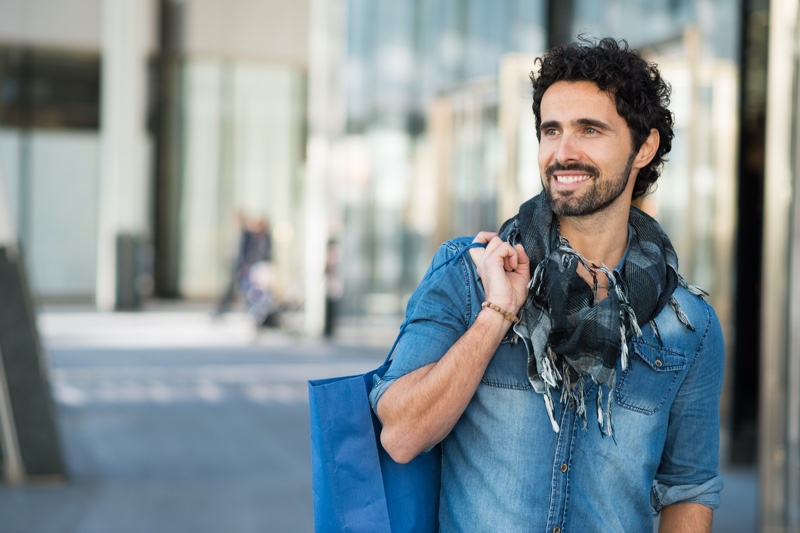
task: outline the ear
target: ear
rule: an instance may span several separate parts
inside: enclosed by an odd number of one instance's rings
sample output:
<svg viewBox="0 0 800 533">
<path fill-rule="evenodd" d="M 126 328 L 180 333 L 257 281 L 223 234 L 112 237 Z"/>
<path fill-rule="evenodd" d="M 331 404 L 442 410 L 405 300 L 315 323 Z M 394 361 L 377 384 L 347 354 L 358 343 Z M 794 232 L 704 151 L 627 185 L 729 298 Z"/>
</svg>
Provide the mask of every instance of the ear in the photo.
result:
<svg viewBox="0 0 800 533">
<path fill-rule="evenodd" d="M 655 155 L 660 143 L 660 135 L 657 129 L 652 128 L 648 136 L 640 148 L 634 161 L 634 168 L 641 169 L 651 162 Z"/>
</svg>

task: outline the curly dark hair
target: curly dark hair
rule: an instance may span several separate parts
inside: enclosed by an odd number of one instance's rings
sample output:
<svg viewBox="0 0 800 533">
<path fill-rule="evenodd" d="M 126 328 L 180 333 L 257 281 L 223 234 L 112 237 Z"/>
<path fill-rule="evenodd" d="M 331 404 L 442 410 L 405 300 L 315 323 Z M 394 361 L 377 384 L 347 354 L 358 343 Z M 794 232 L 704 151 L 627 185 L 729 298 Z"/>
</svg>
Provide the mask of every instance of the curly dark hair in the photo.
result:
<svg viewBox="0 0 800 533">
<path fill-rule="evenodd" d="M 530 75 L 533 87 L 533 110 L 536 122 L 537 137 L 540 137 L 542 96 L 550 86 L 559 81 L 575 82 L 580 81 L 591 81 L 612 97 L 618 113 L 628 124 L 634 150 L 638 150 L 646 140 L 652 128 L 656 128 L 660 135 L 660 142 L 653 160 L 639 171 L 633 193 L 633 199 L 645 196 L 659 177 L 666 155 L 670 151 L 673 137 L 673 116 L 668 107 L 670 100 L 671 86 L 662 79 L 656 65 L 643 60 L 636 51 L 629 49 L 627 41 L 606 37 L 598 41 L 581 35 L 576 42 L 554 48 L 534 62 L 541 68 Z"/>
</svg>

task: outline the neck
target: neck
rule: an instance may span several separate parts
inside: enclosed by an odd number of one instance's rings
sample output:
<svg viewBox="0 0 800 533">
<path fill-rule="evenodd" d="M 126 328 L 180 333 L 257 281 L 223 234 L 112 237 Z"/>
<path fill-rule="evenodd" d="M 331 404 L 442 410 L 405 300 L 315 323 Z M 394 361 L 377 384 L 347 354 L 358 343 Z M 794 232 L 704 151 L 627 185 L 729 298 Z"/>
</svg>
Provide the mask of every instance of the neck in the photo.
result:
<svg viewBox="0 0 800 533">
<path fill-rule="evenodd" d="M 561 235 L 568 240 L 573 249 L 587 259 L 598 265 L 604 264 L 613 270 L 623 257 L 627 245 L 629 208 L 614 213 L 605 212 L 583 217 L 558 217 Z"/>
</svg>

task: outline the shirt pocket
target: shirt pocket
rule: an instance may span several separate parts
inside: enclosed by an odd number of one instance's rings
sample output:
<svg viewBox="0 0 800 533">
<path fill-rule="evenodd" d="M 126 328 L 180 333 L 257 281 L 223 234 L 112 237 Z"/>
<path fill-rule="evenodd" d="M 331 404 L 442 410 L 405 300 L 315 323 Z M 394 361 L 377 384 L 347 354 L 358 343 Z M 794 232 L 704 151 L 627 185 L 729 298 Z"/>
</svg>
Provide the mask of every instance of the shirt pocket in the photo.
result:
<svg viewBox="0 0 800 533">
<path fill-rule="evenodd" d="M 647 415 L 651 415 L 658 411 L 675 389 L 687 366 L 687 358 L 684 354 L 644 343 L 638 342 L 632 342 L 634 355 L 629 362 L 628 368 L 622 372 L 616 387 L 615 399 L 617 404 L 624 408 Z"/>
<path fill-rule="evenodd" d="M 482 383 L 489 386 L 517 390 L 528 390 L 532 388 L 527 376 L 527 351 L 524 343 L 510 328 L 509 333 L 501 343 L 491 360 L 482 379 Z"/>
</svg>

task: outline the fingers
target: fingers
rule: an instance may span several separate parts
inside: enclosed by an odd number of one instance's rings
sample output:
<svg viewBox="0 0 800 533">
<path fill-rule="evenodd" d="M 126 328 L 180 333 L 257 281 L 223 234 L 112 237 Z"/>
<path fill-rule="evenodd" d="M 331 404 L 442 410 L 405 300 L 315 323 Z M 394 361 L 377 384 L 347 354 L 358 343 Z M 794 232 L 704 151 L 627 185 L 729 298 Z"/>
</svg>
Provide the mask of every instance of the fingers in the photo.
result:
<svg viewBox="0 0 800 533">
<path fill-rule="evenodd" d="M 480 262 L 489 261 L 495 258 L 499 259 L 504 271 L 509 272 L 520 271 L 529 276 L 530 269 L 529 260 L 521 244 L 513 246 L 499 238 L 498 233 L 494 232 L 482 231 L 475 236 L 473 242 L 475 242 L 487 245 L 484 250 L 471 250 L 470 252 L 477 265 Z"/>
<path fill-rule="evenodd" d="M 473 240 L 473 243 L 479 243 L 485 246 L 499 234 L 495 232 L 480 231 Z M 469 251 L 471 257 L 477 266 L 485 255 L 485 250 L 480 248 L 474 248 Z"/>
<path fill-rule="evenodd" d="M 482 261 L 500 265 L 505 272 L 512 272 L 518 269 L 519 255 L 519 250 L 498 237 L 494 237 L 487 245 L 485 249 Z"/>
<path fill-rule="evenodd" d="M 508 251 L 508 255 L 503 257 L 503 267 L 506 272 L 511 272 L 516 270 L 518 260 L 517 259 L 516 251 L 512 248 L 509 247 Z"/>
<path fill-rule="evenodd" d="M 517 271 L 530 277 L 530 261 L 526 253 L 522 244 L 517 244 L 515 247 L 517 253 L 516 257 L 517 259 L 517 263 L 516 267 Z"/>
<path fill-rule="evenodd" d="M 473 240 L 473 243 L 477 242 L 478 243 L 487 244 L 494 238 L 499 235 L 495 232 L 482 231 L 477 234 Z"/>
</svg>

